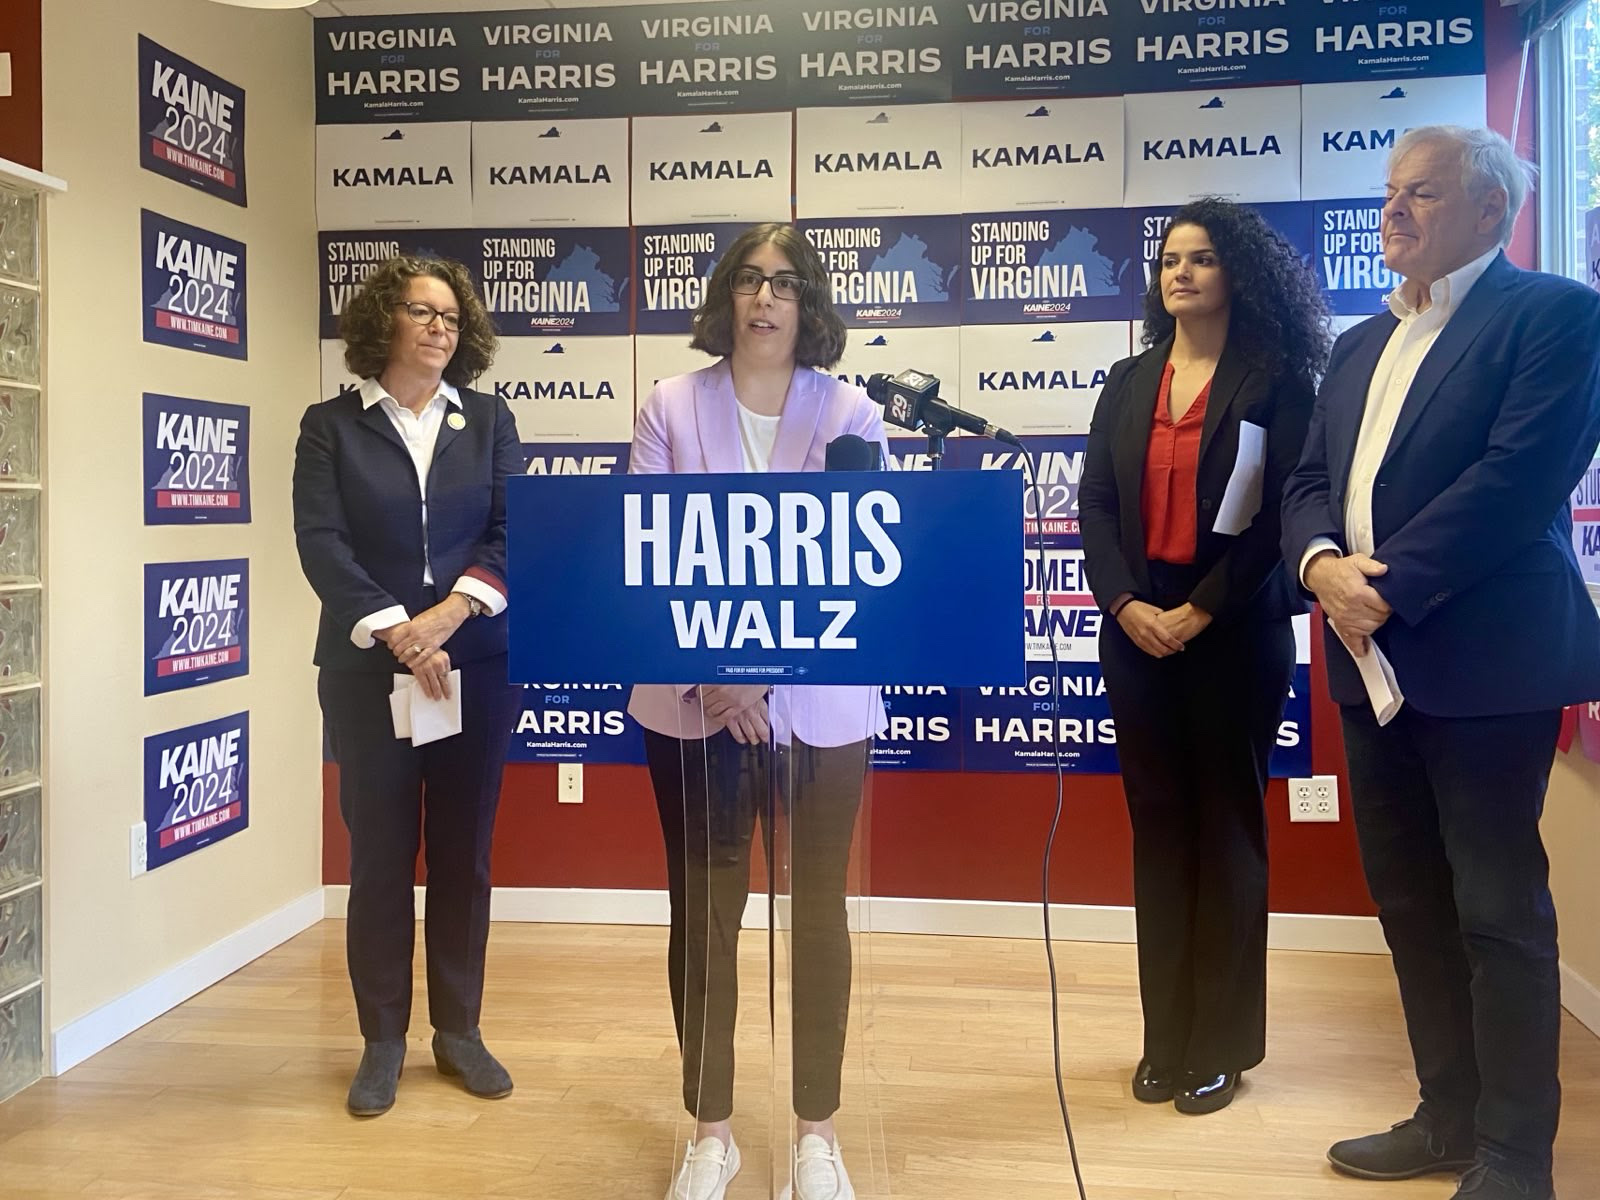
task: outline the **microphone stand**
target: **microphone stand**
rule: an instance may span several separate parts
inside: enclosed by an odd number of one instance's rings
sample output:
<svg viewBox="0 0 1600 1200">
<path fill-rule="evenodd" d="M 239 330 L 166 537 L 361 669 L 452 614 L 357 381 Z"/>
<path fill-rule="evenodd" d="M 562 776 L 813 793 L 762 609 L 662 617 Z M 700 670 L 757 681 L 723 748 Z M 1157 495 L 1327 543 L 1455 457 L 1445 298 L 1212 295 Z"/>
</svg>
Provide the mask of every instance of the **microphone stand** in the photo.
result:
<svg viewBox="0 0 1600 1200">
<path fill-rule="evenodd" d="M 928 457 L 930 461 L 930 469 L 937 470 L 941 466 L 945 451 L 945 439 L 954 429 L 954 422 L 932 422 L 924 420 L 923 425 L 928 444 Z"/>
</svg>

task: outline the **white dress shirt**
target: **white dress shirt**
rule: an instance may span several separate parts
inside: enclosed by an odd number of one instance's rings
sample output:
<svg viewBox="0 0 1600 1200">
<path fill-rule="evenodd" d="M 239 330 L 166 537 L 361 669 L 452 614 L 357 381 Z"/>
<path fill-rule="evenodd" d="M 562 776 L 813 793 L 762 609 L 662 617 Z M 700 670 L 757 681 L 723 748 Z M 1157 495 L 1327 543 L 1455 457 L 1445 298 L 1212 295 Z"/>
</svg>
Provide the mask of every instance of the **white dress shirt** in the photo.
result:
<svg viewBox="0 0 1600 1200">
<path fill-rule="evenodd" d="M 1386 303 L 1398 322 L 1372 374 L 1346 490 L 1344 517 L 1346 544 L 1350 553 L 1374 554 L 1375 548 L 1372 506 L 1376 477 L 1386 457 L 1395 426 L 1423 361 L 1470 291 L 1499 254 L 1499 246 L 1432 284 L 1429 291 L 1430 305 L 1420 311 L 1409 302 L 1404 283 L 1389 294 Z M 1356 660 L 1381 723 L 1392 718 L 1404 699 L 1390 664 L 1375 643 L 1370 643 L 1371 653 Z M 1314 538 L 1301 558 L 1299 574 L 1303 584 L 1310 560 L 1323 551 L 1340 549 L 1330 538 Z"/>
<path fill-rule="evenodd" d="M 404 443 L 414 466 L 423 503 L 421 513 L 424 560 L 423 584 L 431 586 L 435 583 L 427 554 L 427 480 L 441 426 L 449 409 L 459 410 L 462 406 L 458 390 L 452 385 L 441 381 L 438 391 L 419 413 L 414 413 L 391 396 L 375 378 L 363 379 L 359 392 L 364 410 L 380 405 Z M 356 624 L 351 635 L 352 643 L 363 650 L 374 645 L 374 632 L 408 620 L 410 616 L 402 605 L 394 605 L 364 618 Z M 490 615 L 497 615 L 507 606 L 507 598 L 490 584 L 463 574 L 450 589 L 479 600 Z"/>
</svg>

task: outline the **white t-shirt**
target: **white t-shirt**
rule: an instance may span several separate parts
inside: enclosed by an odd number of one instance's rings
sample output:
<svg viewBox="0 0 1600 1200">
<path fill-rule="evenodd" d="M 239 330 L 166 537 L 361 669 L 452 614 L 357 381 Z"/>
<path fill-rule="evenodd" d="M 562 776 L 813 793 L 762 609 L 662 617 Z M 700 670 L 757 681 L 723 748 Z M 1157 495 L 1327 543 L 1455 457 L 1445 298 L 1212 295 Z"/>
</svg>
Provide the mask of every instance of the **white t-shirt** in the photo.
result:
<svg viewBox="0 0 1600 1200">
<path fill-rule="evenodd" d="M 748 472 L 767 473 L 781 417 L 757 414 L 739 403 L 738 410 L 741 447 L 744 469 Z"/>
</svg>

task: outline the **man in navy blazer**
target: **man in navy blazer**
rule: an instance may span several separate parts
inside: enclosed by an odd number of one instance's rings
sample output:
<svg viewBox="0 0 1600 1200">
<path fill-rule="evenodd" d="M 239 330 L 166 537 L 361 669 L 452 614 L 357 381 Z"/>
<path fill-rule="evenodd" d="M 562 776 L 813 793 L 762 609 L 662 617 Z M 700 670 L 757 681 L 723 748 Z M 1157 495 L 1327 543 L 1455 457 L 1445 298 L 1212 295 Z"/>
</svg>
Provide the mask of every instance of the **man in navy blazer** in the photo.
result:
<svg viewBox="0 0 1600 1200">
<path fill-rule="evenodd" d="M 1414 1116 L 1386 1132 L 1339 1142 L 1328 1152 L 1335 1169 L 1364 1178 L 1393 1179 L 1463 1169 L 1459 1200 L 1549 1200 L 1560 1097 L 1558 1078 L 1560 999 L 1556 922 L 1539 822 L 1563 706 L 1600 697 L 1600 622 L 1574 559 L 1568 501 L 1600 438 L 1600 296 L 1569 280 L 1514 268 L 1502 253 L 1527 192 L 1527 173 L 1506 140 L 1490 131 L 1434 126 L 1405 134 L 1391 155 L 1381 229 L 1386 263 L 1402 279 L 1383 313 L 1348 331 L 1336 344 L 1317 402 L 1303 456 L 1283 495 L 1283 553 L 1327 616 L 1328 678 L 1342 714 L 1356 826 L 1366 875 L 1392 952 L 1422 1096 Z"/>
</svg>

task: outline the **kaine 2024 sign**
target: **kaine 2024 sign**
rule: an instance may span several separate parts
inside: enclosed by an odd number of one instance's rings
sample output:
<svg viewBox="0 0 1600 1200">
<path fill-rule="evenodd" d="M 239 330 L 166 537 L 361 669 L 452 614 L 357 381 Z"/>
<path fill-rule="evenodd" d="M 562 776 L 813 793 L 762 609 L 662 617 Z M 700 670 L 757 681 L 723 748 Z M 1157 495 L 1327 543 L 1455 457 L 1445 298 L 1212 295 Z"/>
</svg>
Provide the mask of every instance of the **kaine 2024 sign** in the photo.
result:
<svg viewBox="0 0 1600 1200">
<path fill-rule="evenodd" d="M 245 91 L 141 35 L 138 40 L 139 66 L 140 163 L 145 169 L 194 186 L 241 206 L 247 205 L 245 165 Z"/>
<path fill-rule="evenodd" d="M 148 342 L 243 360 L 249 356 L 246 319 L 246 247 L 242 243 L 143 209 L 141 213 L 143 339 Z"/>
<path fill-rule="evenodd" d="M 145 564 L 144 639 L 145 695 L 163 693 L 249 674 L 248 612 L 249 568 L 246 558 L 208 561 Z"/>
<path fill-rule="evenodd" d="M 144 811 L 147 835 L 147 865 L 151 871 L 248 827 L 249 713 L 241 713 L 144 739 Z"/>
<path fill-rule="evenodd" d="M 743 681 L 820 684 L 1021 682 L 1024 667 L 1018 586 L 1022 523 L 1021 494 L 1013 478 L 1001 472 L 896 473 L 856 472 L 845 475 L 810 474 L 514 478 L 508 484 L 510 585 L 520 600 L 512 609 L 510 674 L 517 681 L 565 680 L 595 683 Z"/>
<path fill-rule="evenodd" d="M 144 512 L 146 525 L 249 523 L 251 516 L 249 473 L 250 412 L 246 407 L 144 393 L 142 439 Z"/>
</svg>

